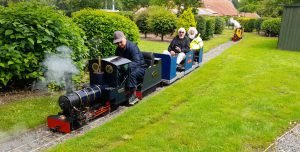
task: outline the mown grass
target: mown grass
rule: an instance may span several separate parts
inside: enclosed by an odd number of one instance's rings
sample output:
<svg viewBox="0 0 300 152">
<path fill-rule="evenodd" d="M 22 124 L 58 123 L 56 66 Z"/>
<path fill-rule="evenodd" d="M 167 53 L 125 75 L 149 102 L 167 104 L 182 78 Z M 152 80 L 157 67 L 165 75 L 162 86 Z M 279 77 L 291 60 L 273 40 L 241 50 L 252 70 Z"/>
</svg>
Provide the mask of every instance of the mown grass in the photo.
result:
<svg viewBox="0 0 300 152">
<path fill-rule="evenodd" d="M 208 41 L 204 41 L 204 52 L 207 52 L 212 49 L 223 43 L 230 41 L 231 41 L 231 39 L 233 35 L 233 30 L 225 29 L 222 34 L 218 35 L 215 35 L 213 39 L 212 37 L 212 39 Z"/>
<path fill-rule="evenodd" d="M 55 114 L 59 111 L 59 107 L 57 103 L 58 95 L 50 95 L 52 96 L 40 97 L 32 97 L 9 103 L 0 106 L 0 132 L 10 132 L 24 130 L 26 129 L 35 127 L 42 124 L 46 122 L 46 120 L 47 116 L 51 114 Z"/>
<path fill-rule="evenodd" d="M 286 130 L 290 121 L 297 121 L 300 117 L 299 107 L 300 103 L 300 53 L 280 50 L 276 49 L 277 39 L 261 37 L 253 34 L 247 34 L 245 39 L 205 65 L 171 86 L 144 100 L 115 119 L 79 137 L 67 141 L 50 150 L 51 151 L 100 151 L 230 151 L 261 151 Z"/>
<path fill-rule="evenodd" d="M 231 30 L 225 29 L 222 34 L 218 35 L 214 35 L 216 36 L 210 40 L 206 41 L 204 41 L 204 52 L 207 52 L 217 46 L 226 42 L 230 41 L 233 34 L 233 30 Z M 141 51 L 150 52 L 161 53 L 164 51 L 162 50 L 167 50 L 170 43 L 166 42 L 152 41 L 145 40 L 141 40 L 139 44 L 138 45 Z"/>
<path fill-rule="evenodd" d="M 150 52 L 161 53 L 164 51 L 162 50 L 167 50 L 170 43 L 168 42 L 151 41 L 149 41 L 151 40 L 141 40 L 138 45 L 138 47 L 139 47 L 141 51 L 146 52 Z"/>
<path fill-rule="evenodd" d="M 19 128 L 25 129 L 32 128 L 45 123 L 48 115 L 56 114 L 60 109 L 58 105 L 57 106 L 58 95 L 54 96 L 48 97 L 36 97 L 25 99 L 19 100 L 21 101 L 16 101 L 6 104 L 0 106 L 0 120 L 4 120 L 0 122 L 0 133 L 2 132 L 13 131 L 17 129 L 15 128 L 21 129 Z M 167 49 L 169 43 L 163 42 L 149 41 L 141 40 L 139 47 L 140 47 L 142 51 L 150 51 L 157 52 L 161 53 L 163 49 Z M 218 37 L 209 41 L 205 42 L 205 45 L 215 46 L 223 43 L 223 41 L 217 42 L 216 41 Z"/>
</svg>

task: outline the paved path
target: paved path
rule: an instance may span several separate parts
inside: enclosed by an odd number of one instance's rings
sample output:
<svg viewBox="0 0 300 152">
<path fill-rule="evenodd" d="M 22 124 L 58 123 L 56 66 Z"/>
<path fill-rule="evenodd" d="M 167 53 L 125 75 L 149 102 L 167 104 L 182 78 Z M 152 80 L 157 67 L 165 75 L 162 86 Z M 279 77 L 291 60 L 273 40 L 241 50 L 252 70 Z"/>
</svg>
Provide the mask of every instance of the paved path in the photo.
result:
<svg viewBox="0 0 300 152">
<path fill-rule="evenodd" d="M 265 150 L 265 152 L 300 152 L 300 124 L 297 124 L 296 126 L 284 134 L 280 137 Z"/>
<path fill-rule="evenodd" d="M 128 107 L 124 107 L 122 106 L 117 110 L 88 124 L 83 127 L 79 130 L 74 131 L 70 134 L 64 134 L 66 135 L 50 132 L 48 129 L 45 125 L 36 129 L 27 132 L 13 137 L 10 139 L 0 142 L 0 152 L 8 152 L 6 151 L 16 152 L 41 151 L 62 142 L 70 138 L 75 137 L 81 134 L 83 134 L 87 131 L 91 129 L 101 125 L 106 122 L 119 115 L 128 109 Z M 217 47 L 204 54 L 203 59 L 203 64 L 207 63 L 210 60 L 221 54 L 224 51 L 233 45 L 237 43 L 238 42 L 231 42 L 231 41 L 220 45 Z M 161 90 L 161 87 L 156 90 Z"/>
</svg>

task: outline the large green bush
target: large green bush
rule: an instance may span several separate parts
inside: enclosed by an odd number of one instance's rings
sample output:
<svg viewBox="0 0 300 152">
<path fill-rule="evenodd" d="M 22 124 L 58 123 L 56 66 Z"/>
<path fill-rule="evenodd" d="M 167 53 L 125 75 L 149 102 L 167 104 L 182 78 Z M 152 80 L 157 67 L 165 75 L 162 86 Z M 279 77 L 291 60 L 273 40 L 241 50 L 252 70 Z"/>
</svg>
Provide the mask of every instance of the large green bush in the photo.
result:
<svg viewBox="0 0 300 152">
<path fill-rule="evenodd" d="M 147 33 L 151 32 L 150 26 L 148 25 L 147 20 L 149 16 L 150 11 L 148 10 L 150 9 L 145 9 L 147 10 L 144 10 L 140 12 L 137 14 L 136 15 L 134 21 L 135 19 L 135 22 L 139 29 L 141 33 L 144 33 L 146 39 L 147 37 Z"/>
<path fill-rule="evenodd" d="M 83 59 L 88 56 L 87 49 L 84 44 L 84 32 L 74 23 L 69 18 L 58 13 L 50 7 L 41 5 L 36 3 L 22 2 L 6 8 L 0 12 L 0 87 L 6 86 L 10 82 L 18 83 L 19 82 L 27 82 L 43 76 L 42 66 L 41 64 L 47 54 L 56 53 L 56 47 L 63 45 L 70 47 L 73 51 L 72 58 L 76 63 L 77 67 L 83 69 L 84 64 Z"/>
<path fill-rule="evenodd" d="M 264 18 L 260 18 L 256 19 L 255 24 L 255 29 L 258 33 L 259 34 L 262 29 L 261 30 L 263 21 L 270 19 L 272 18 L 268 17 L 262 17 Z"/>
<path fill-rule="evenodd" d="M 225 23 L 226 25 L 225 19 L 224 19 L 220 17 L 216 17 L 215 20 L 215 34 L 222 34 L 222 33 L 225 28 Z"/>
<path fill-rule="evenodd" d="M 181 28 L 182 27 L 186 29 L 187 30 L 191 27 L 196 27 L 196 21 L 193 13 L 191 8 L 189 8 L 186 10 L 179 16 L 177 24 L 177 29 Z"/>
<path fill-rule="evenodd" d="M 212 38 L 214 33 L 215 33 L 215 18 L 213 17 L 210 17 L 206 18 L 206 29 L 205 33 L 203 37 L 204 40 L 208 40 Z"/>
<path fill-rule="evenodd" d="M 168 10 L 163 8 L 159 9 L 154 10 L 156 11 L 151 11 L 151 12 L 147 21 L 147 23 L 150 27 L 152 32 L 153 32 L 156 34 L 157 34 L 161 35 L 161 39 L 163 42 L 163 39 L 164 35 L 168 34 L 172 34 L 176 28 L 176 16 Z"/>
<path fill-rule="evenodd" d="M 263 21 L 262 25 L 262 29 L 265 33 L 266 36 L 278 36 L 280 31 L 281 23 L 281 19 L 279 18 L 270 18 L 272 19 L 268 19 L 264 21 Z"/>
<path fill-rule="evenodd" d="M 255 30 L 255 25 L 256 19 L 249 18 L 243 17 L 239 18 L 236 19 L 241 25 L 244 29 L 245 32 L 253 32 L 254 28 Z"/>
<path fill-rule="evenodd" d="M 92 58 L 100 56 L 106 57 L 109 56 L 114 55 L 116 47 L 113 43 L 113 33 L 118 30 L 123 31 L 127 39 L 134 42 L 134 43 L 138 43 L 139 39 L 139 32 L 138 28 L 134 22 L 127 18 L 121 15 L 114 13 L 105 12 L 100 10 L 88 9 L 83 10 L 79 11 L 72 14 L 73 21 L 79 25 L 86 33 L 88 41 L 88 46 L 90 50 L 90 55 Z"/>
</svg>

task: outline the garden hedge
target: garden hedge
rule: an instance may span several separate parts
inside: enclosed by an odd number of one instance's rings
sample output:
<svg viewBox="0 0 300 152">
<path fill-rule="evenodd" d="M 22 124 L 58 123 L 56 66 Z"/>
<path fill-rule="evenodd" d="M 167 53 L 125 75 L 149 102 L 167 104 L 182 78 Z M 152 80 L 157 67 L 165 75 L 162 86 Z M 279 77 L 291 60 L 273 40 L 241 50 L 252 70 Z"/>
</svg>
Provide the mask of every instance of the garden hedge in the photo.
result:
<svg viewBox="0 0 300 152">
<path fill-rule="evenodd" d="M 106 57 L 109 56 L 114 55 L 116 47 L 113 43 L 113 33 L 118 30 L 123 31 L 127 39 L 134 42 L 134 43 L 138 43 L 139 39 L 139 32 L 138 28 L 134 22 L 127 18 L 121 15 L 115 13 L 111 13 L 99 10 L 91 9 L 83 9 L 83 10 L 76 12 L 72 14 L 73 21 L 86 32 L 87 40 L 87 44 L 90 50 L 90 55 L 92 58 L 100 56 Z"/>
<path fill-rule="evenodd" d="M 266 36 L 278 36 L 280 31 L 281 23 L 281 19 L 279 18 L 272 18 L 270 19 L 264 20 L 262 23 L 262 29 L 265 33 Z"/>
<path fill-rule="evenodd" d="M 261 27 L 263 20 L 262 18 L 259 18 L 255 20 L 254 27 L 257 32 L 260 33 L 261 29 Z"/>
<path fill-rule="evenodd" d="M 206 20 L 206 31 L 204 36 L 203 37 L 204 40 L 208 40 L 212 38 L 214 33 L 215 33 L 215 18 L 213 17 L 207 17 Z"/>
<path fill-rule="evenodd" d="M 255 30 L 255 25 L 256 19 L 249 18 L 243 17 L 239 18 L 236 19 L 241 25 L 244 29 L 245 32 L 253 32 L 254 28 Z"/>
<path fill-rule="evenodd" d="M 201 36 L 202 37 L 205 35 L 206 31 L 206 19 L 202 16 L 198 16 L 195 18 L 197 23 L 196 28 L 199 34 L 200 32 Z"/>
<path fill-rule="evenodd" d="M 225 25 L 226 23 L 225 19 L 224 19 L 220 17 L 216 17 L 215 20 L 215 32 L 213 33 L 218 34 L 222 34 L 223 30 L 225 29 Z"/>
<path fill-rule="evenodd" d="M 20 2 L 4 9 L 0 12 L 0 88 L 5 86 L 13 82 L 15 84 L 21 85 L 25 83 L 29 83 L 37 78 L 41 78 L 43 74 L 42 62 L 47 54 L 51 54 L 56 53 L 56 47 L 63 45 L 70 47 L 73 51 L 72 58 L 76 63 L 77 67 L 83 69 L 84 66 L 83 59 L 87 57 L 88 53 L 87 48 L 84 44 L 84 32 L 74 23 L 68 18 L 54 10 L 50 7 L 31 2 Z"/>
</svg>

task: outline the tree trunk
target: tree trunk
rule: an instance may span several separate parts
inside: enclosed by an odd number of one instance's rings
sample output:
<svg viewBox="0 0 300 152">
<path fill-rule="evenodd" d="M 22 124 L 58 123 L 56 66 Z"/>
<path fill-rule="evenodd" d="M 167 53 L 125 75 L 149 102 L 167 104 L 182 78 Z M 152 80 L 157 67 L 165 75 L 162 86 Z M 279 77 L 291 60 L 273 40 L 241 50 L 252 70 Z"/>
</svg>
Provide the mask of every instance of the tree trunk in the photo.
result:
<svg viewBox="0 0 300 152">
<path fill-rule="evenodd" d="M 165 34 L 161 34 L 161 41 L 165 40 L 163 39 L 164 35 Z"/>
<path fill-rule="evenodd" d="M 147 33 L 144 33 L 145 37 L 146 39 L 147 37 Z"/>
</svg>

